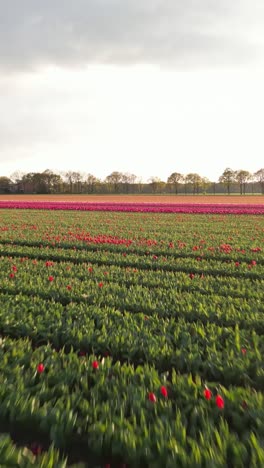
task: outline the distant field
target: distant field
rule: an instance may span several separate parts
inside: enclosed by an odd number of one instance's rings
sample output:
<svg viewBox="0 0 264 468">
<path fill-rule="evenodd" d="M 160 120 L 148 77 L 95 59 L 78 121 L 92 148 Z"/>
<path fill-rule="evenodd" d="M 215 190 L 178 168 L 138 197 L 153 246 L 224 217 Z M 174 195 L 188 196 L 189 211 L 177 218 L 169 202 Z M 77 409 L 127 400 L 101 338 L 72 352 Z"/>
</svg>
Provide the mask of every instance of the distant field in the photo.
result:
<svg viewBox="0 0 264 468">
<path fill-rule="evenodd" d="M 125 195 L 109 195 L 67 194 L 46 195 L 8 194 L 4 195 L 0 194 L 0 200 L 31 201 L 49 201 L 82 202 L 90 203 L 100 202 L 123 203 L 183 203 L 181 204 L 190 203 L 199 204 L 203 203 L 216 204 L 264 204 L 264 196 L 258 195 L 247 195 L 243 196 L 237 195 L 188 195 Z"/>
</svg>

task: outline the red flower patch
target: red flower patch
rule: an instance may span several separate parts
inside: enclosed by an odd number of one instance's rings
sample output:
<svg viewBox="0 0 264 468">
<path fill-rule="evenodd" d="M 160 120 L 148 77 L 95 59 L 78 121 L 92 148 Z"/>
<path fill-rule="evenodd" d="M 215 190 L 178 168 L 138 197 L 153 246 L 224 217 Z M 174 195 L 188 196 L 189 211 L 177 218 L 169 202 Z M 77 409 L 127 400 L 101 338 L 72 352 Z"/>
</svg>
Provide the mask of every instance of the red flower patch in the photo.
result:
<svg viewBox="0 0 264 468">
<path fill-rule="evenodd" d="M 219 395 L 217 395 L 216 398 L 216 404 L 219 409 L 224 409 L 225 403 L 224 404 L 224 399 Z"/>
<path fill-rule="evenodd" d="M 45 368 L 44 364 L 43 363 L 39 363 L 37 367 L 37 372 L 39 373 L 43 373 Z"/>
<path fill-rule="evenodd" d="M 152 392 L 151 391 L 148 395 L 149 402 L 150 401 L 153 403 L 157 402 L 156 401 L 156 397 L 154 393 Z"/>
<path fill-rule="evenodd" d="M 41 454 L 43 450 L 43 449 L 41 445 L 36 443 L 32 443 L 30 447 L 31 452 L 36 456 Z"/>
<path fill-rule="evenodd" d="M 165 386 L 161 386 L 160 390 L 162 395 L 165 397 L 163 398 L 167 398 L 168 396 L 168 392 L 166 387 Z"/>
<path fill-rule="evenodd" d="M 210 389 L 206 388 L 203 393 L 204 393 L 204 397 L 208 400 L 210 400 L 212 396 L 212 393 Z"/>
</svg>

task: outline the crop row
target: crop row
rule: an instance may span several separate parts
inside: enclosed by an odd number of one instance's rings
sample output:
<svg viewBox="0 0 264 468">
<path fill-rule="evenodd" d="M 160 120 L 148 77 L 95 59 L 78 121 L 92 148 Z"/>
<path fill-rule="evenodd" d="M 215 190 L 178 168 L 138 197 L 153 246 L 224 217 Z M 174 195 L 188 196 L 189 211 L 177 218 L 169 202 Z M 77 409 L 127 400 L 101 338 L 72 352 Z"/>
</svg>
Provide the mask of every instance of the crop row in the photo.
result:
<svg viewBox="0 0 264 468">
<path fill-rule="evenodd" d="M 80 281 L 74 278 L 69 283 L 69 278 L 57 277 L 48 272 L 45 276 L 23 275 L 19 276 L 16 272 L 12 272 L 1 281 L 1 288 L 3 292 L 11 293 L 15 295 L 19 293 L 38 296 L 48 299 L 54 299 L 64 304 L 66 304 L 72 301 L 81 302 L 92 305 L 104 305 L 134 312 L 140 312 L 150 315 L 157 314 L 161 317 L 171 317 L 188 316 L 192 319 L 204 316 L 204 321 L 208 321 L 211 313 L 214 317 L 222 313 L 231 313 L 238 308 L 242 307 L 245 311 L 248 310 L 246 299 L 240 297 L 236 297 L 213 294 L 205 294 L 199 290 L 177 291 L 177 287 L 168 288 L 165 296 L 163 288 L 156 288 L 146 287 L 139 285 L 132 285 L 128 286 L 114 282 L 98 282 L 91 279 Z M 250 298 L 249 300 L 253 307 L 252 312 L 259 313 L 263 310 L 263 303 L 260 296 L 253 302 Z"/>
<path fill-rule="evenodd" d="M 260 274 L 255 273 L 256 280 L 246 276 L 239 282 L 237 275 L 225 277 L 227 272 L 223 271 L 223 276 L 217 276 L 212 265 L 210 270 L 215 274 L 209 274 L 206 270 L 182 266 L 183 271 L 169 271 L 156 268 L 142 269 L 112 265 L 102 261 L 98 253 L 96 264 L 81 262 L 76 264 L 74 258 L 70 262 L 46 260 L 44 255 L 44 261 L 38 259 L 38 254 L 42 256 L 36 248 L 32 249 L 27 253 L 32 258 L 18 257 L 12 257 L 8 254 L 19 254 L 16 250 L 9 247 L 9 251 L 4 252 L 5 256 L 0 257 L 1 270 L 0 277 L 3 286 L 10 283 L 10 278 L 15 278 L 17 287 L 23 287 L 23 281 L 28 281 L 28 277 L 33 277 L 36 284 L 42 282 L 46 287 L 47 279 L 52 274 L 58 286 L 66 287 L 70 284 L 69 291 L 74 286 L 76 292 L 80 286 L 94 289 L 93 285 L 103 281 L 105 285 L 111 285 L 120 288 L 120 284 L 127 289 L 140 287 L 147 289 L 159 289 L 159 294 L 165 291 L 184 292 L 198 292 L 206 294 L 216 294 L 226 296 L 256 299 L 260 301 L 264 300 L 264 281 Z M 55 258 L 50 251 L 48 258 Z"/>
<path fill-rule="evenodd" d="M 256 332 L 257 326 L 256 322 L 254 329 L 240 329 L 237 325 L 233 327 L 220 327 L 212 322 L 204 324 L 198 321 L 194 323 L 187 322 L 182 318 L 169 320 L 156 315 L 146 317 L 142 312 L 133 314 L 108 307 L 89 306 L 85 304 L 71 303 L 64 307 L 58 303 L 21 295 L 14 297 L 1 294 L 0 299 L 1 310 L 0 315 L 0 327 L 1 333 L 14 337 L 29 336 L 35 345 L 50 342 L 56 349 L 66 347 L 68 349 L 72 346 L 76 351 L 89 352 L 94 352 L 101 355 L 111 355 L 115 361 L 119 360 L 137 363 L 151 362 L 161 371 L 169 370 L 173 368 L 182 373 L 190 372 L 194 373 L 198 372 L 201 378 L 214 380 L 223 383 L 227 386 L 231 384 L 250 385 L 256 388 L 264 388 L 264 370 L 262 358 L 264 350 L 263 340 Z M 259 318 L 259 328 L 263 333 L 263 324 Z"/>
<path fill-rule="evenodd" d="M 160 269 L 154 270 L 147 270 L 129 269 L 116 266 L 110 266 L 100 253 L 95 260 L 99 261 L 101 256 L 102 266 L 79 262 L 79 264 L 49 261 L 45 259 L 56 256 L 47 250 L 44 256 L 44 262 L 36 260 L 39 250 L 31 248 L 28 254 L 33 258 L 32 262 L 26 257 L 10 257 L 9 253 L 19 254 L 16 248 L 9 247 L 9 251 L 5 252 L 6 256 L 1 258 L 1 270 L 0 277 L 2 290 L 9 292 L 31 292 L 46 297 L 52 297 L 62 301 L 73 298 L 87 301 L 91 304 L 104 304 L 149 313 L 157 311 L 163 315 L 172 314 L 177 311 L 192 310 L 194 302 L 196 308 L 207 313 L 218 307 L 219 296 L 223 297 L 223 306 L 225 298 L 240 298 L 251 301 L 255 298 L 255 304 L 253 310 L 261 311 L 264 297 L 263 280 L 259 274 L 256 280 L 246 278 L 240 279 L 232 277 L 227 278 L 216 275 L 212 276 L 202 270 L 198 273 L 194 268 L 184 272 L 168 272 Z M 198 306 L 196 296 L 198 296 L 200 307 Z M 91 261 L 90 257 L 85 260 Z"/>
<path fill-rule="evenodd" d="M 135 367 L 129 364 L 113 363 L 111 358 L 101 359 L 94 355 L 80 357 L 75 353 L 56 352 L 48 345 L 39 347 L 33 351 L 28 340 L 13 340 L 6 338 L 1 340 L 0 357 L 0 407 L 1 421 L 7 423 L 11 429 L 28 428 L 40 438 L 48 437 L 63 453 L 68 454 L 71 447 L 78 447 L 79 452 L 108 458 L 134 466 L 139 466 L 147 462 L 156 468 L 164 463 L 169 467 L 176 466 L 224 466 L 228 462 L 233 466 L 261 466 L 264 460 L 264 452 L 260 442 L 264 435 L 264 402 L 262 393 L 238 387 L 226 388 L 212 382 L 202 383 L 200 377 L 180 376 L 173 370 L 169 380 L 166 373 L 161 374 L 147 364 Z"/>
<path fill-rule="evenodd" d="M 264 212 L 263 204 L 197 204 L 189 203 L 184 204 L 170 203 L 125 203 L 91 202 L 87 203 L 81 202 L 72 202 L 24 201 L 0 201 L 0 209 L 13 209 L 54 210 L 100 211 L 107 212 L 115 211 L 115 212 L 166 213 L 188 213 L 197 214 L 201 213 L 216 214 L 224 214 L 243 215 L 247 214 L 262 215 Z"/>
<path fill-rule="evenodd" d="M 85 252 L 88 254 L 99 253 L 99 252 L 111 254 L 121 254 L 129 259 L 132 255 L 139 258 L 149 256 L 149 258 L 156 261 L 156 263 L 163 262 L 173 263 L 176 260 L 183 263 L 189 263 L 193 264 L 194 260 L 211 264 L 217 264 L 221 268 L 223 263 L 232 264 L 237 268 L 238 267 L 244 271 L 257 265 L 257 269 L 264 266 L 264 258 L 261 258 L 257 249 L 251 249 L 249 253 L 244 249 L 240 249 L 228 250 L 219 248 L 217 253 L 212 253 L 212 248 L 208 248 L 207 252 L 202 251 L 199 247 L 192 249 L 192 252 L 176 251 L 170 247 L 162 250 L 158 247 L 146 247 L 139 249 L 138 247 L 126 248 L 122 245 L 112 245 L 101 243 L 102 244 L 79 243 L 59 242 L 39 241 L 29 239 L 23 240 L 16 238 L 10 238 L 8 239 L 1 239 L 1 246 L 7 246 L 28 248 L 49 249 L 53 252 L 54 248 L 67 251 L 73 250 Z"/>
<path fill-rule="evenodd" d="M 241 257 L 257 253 L 258 258 L 263 257 L 263 227 L 260 218 L 249 216 L 236 218 L 230 217 L 206 216 L 200 215 L 195 217 L 186 215 L 180 217 L 173 215 L 147 215 L 132 213 L 108 213 L 107 217 L 100 213 L 52 212 L 22 211 L 2 211 L 1 218 L 0 238 L 7 241 L 17 239 L 27 241 L 48 242 L 49 244 L 79 246 L 111 247 L 138 251 L 155 250 L 166 252 L 199 253 L 199 251 L 218 257 L 224 255 L 232 256 L 240 253 Z"/>
<path fill-rule="evenodd" d="M 113 265 L 119 266 L 123 268 L 134 268 L 148 270 L 179 272 L 202 275 L 204 273 L 208 275 L 255 279 L 260 280 L 263 278 L 264 270 L 264 265 L 259 264 L 258 261 L 251 260 L 250 263 L 230 261 L 225 263 L 215 260 L 204 260 L 201 258 L 195 259 L 191 258 L 169 257 L 170 258 L 162 257 L 160 258 L 155 255 L 138 256 L 133 254 L 121 253 L 113 253 L 106 250 L 102 251 L 86 251 L 82 249 L 73 249 L 51 248 L 48 246 L 44 248 L 21 246 L 0 243 L 0 256 L 17 257 L 46 260 L 63 261 L 65 262 L 70 261 L 76 263 L 91 263 L 108 266 Z"/>
</svg>

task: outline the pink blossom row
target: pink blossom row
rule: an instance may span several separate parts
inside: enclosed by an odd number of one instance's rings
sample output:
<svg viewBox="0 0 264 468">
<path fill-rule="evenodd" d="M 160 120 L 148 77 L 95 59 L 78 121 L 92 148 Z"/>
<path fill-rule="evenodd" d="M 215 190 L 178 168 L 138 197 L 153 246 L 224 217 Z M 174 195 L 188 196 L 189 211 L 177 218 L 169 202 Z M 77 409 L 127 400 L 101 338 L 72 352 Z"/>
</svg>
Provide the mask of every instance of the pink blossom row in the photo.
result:
<svg viewBox="0 0 264 468">
<path fill-rule="evenodd" d="M 49 210 L 69 210 L 92 211 L 110 211 L 133 212 L 145 212 L 168 213 L 198 213 L 203 214 L 207 213 L 212 214 L 245 214 L 264 215 L 264 205 L 258 204 L 254 205 L 240 204 L 185 204 L 145 203 L 111 203 L 103 202 L 99 203 L 81 202 L 49 202 L 13 201 L 0 201 L 0 208 L 13 209 L 26 209 Z"/>
</svg>

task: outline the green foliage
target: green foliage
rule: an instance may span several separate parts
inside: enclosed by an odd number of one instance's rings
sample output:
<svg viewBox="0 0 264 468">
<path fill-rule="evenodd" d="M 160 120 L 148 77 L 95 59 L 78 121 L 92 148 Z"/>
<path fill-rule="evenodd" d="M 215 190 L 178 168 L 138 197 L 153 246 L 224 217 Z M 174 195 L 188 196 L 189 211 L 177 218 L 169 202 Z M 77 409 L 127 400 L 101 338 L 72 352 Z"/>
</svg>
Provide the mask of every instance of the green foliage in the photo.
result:
<svg viewBox="0 0 264 468">
<path fill-rule="evenodd" d="M 56 467 L 70 466 L 80 462 L 80 467 L 128 464 L 132 467 L 149 466 L 184 467 L 263 466 L 264 409 L 263 324 L 264 285 L 263 218 L 251 216 L 241 217 L 107 213 L 103 219 L 100 213 L 23 212 L 7 211 L 0 213 L 0 416 L 2 435 L 0 442 L 0 465 Z M 31 448 L 33 442 L 44 448 L 36 455 Z M 217 407 L 216 395 L 223 399 L 224 407 Z M 211 397 L 207 401 L 204 389 L 210 389 Z M 37 370 L 40 363 L 44 366 L 41 373 Z"/>
</svg>

